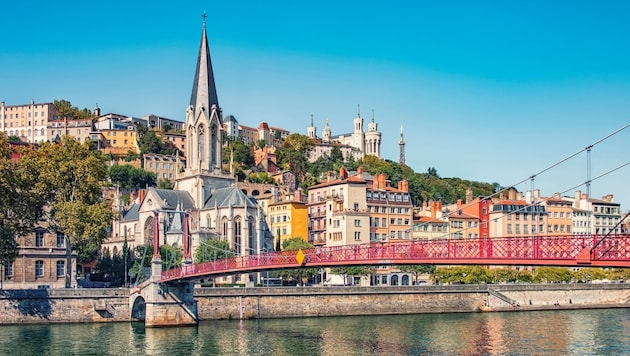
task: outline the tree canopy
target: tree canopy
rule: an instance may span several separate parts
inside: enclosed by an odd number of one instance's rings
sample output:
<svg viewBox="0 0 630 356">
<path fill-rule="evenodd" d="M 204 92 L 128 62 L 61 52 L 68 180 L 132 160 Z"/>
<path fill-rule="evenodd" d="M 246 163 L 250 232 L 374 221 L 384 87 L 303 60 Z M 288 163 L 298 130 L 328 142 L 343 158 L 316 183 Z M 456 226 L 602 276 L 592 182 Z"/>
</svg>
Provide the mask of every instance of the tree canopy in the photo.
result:
<svg viewBox="0 0 630 356">
<path fill-rule="evenodd" d="M 88 108 L 80 109 L 72 105 L 70 101 L 65 100 L 61 99 L 62 100 L 54 100 L 53 104 L 55 108 L 57 118 L 67 118 L 68 120 L 79 119 L 86 119 L 92 117 L 92 113 Z"/>
<path fill-rule="evenodd" d="M 106 236 L 106 230 L 110 226 L 113 215 L 109 202 L 102 197 L 101 188 L 107 176 L 107 170 L 102 156 L 99 151 L 94 150 L 90 142 L 80 143 L 70 136 L 64 136 L 60 144 L 46 143 L 41 144 L 39 150 L 31 150 L 21 158 L 25 164 L 39 167 L 36 177 L 37 181 L 33 188 L 43 199 L 47 204 L 43 212 L 49 223 L 49 229 L 55 232 L 64 234 L 66 241 L 66 287 L 70 287 L 71 281 L 71 250 L 86 246 L 100 246 Z"/>
<path fill-rule="evenodd" d="M 108 175 L 112 183 L 118 184 L 120 187 L 128 189 L 139 189 L 156 185 L 156 176 L 154 172 L 145 171 L 143 168 L 136 168 L 130 165 L 121 165 L 113 164 L 108 170 Z"/>
</svg>

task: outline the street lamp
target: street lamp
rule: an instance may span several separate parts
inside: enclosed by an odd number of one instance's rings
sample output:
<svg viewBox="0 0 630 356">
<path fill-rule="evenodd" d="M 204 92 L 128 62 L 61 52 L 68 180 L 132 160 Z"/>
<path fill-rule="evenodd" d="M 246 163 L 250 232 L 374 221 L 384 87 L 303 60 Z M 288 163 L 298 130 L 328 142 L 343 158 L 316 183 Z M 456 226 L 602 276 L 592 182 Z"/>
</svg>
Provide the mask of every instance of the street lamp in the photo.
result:
<svg viewBox="0 0 630 356">
<path fill-rule="evenodd" d="M 52 281 L 52 255 L 53 249 L 51 248 L 49 248 L 49 281 L 53 282 Z"/>
</svg>

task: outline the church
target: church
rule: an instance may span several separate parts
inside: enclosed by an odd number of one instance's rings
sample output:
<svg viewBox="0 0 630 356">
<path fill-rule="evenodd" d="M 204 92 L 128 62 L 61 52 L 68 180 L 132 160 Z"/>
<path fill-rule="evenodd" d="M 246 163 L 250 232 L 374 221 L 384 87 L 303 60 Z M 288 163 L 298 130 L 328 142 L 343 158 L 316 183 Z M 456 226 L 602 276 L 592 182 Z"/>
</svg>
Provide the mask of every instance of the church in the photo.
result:
<svg viewBox="0 0 630 356">
<path fill-rule="evenodd" d="M 222 170 L 222 111 L 218 101 L 204 19 L 200 45 L 190 101 L 186 111 L 185 131 L 186 137 L 187 164 L 183 172 L 176 178 L 173 190 L 151 188 L 139 193 L 137 202 L 120 209 L 120 219 L 113 222 L 111 238 L 104 246 L 116 254 L 121 250 L 122 243 L 125 239 L 130 247 L 151 244 L 154 240 L 154 227 L 159 226 L 159 240 L 175 247 L 183 247 L 184 215 L 189 217 L 189 228 L 192 259 L 198 246 L 209 239 L 219 239 L 227 241 L 230 247 L 239 255 L 255 254 L 273 249 L 273 238 L 266 224 L 264 213 L 253 197 L 248 196 L 237 187 L 234 176 Z M 254 281 L 255 276 L 241 276 L 240 282 Z M 159 220 L 159 224 L 155 224 L 155 217 Z"/>
<path fill-rule="evenodd" d="M 307 136 L 315 141 L 314 149 L 310 152 L 309 161 L 312 162 L 323 156 L 330 156 L 333 147 L 339 148 L 345 160 L 351 157 L 356 160 L 362 159 L 365 155 L 370 155 L 381 158 L 381 134 L 378 130 L 378 126 L 373 117 L 368 126 L 367 133 L 364 129 L 364 120 L 359 112 L 353 121 L 354 129 L 351 133 L 337 135 L 333 135 L 327 118 L 321 139 L 317 135 L 317 130 L 313 123 L 312 117 L 310 125 L 307 129 Z"/>
</svg>

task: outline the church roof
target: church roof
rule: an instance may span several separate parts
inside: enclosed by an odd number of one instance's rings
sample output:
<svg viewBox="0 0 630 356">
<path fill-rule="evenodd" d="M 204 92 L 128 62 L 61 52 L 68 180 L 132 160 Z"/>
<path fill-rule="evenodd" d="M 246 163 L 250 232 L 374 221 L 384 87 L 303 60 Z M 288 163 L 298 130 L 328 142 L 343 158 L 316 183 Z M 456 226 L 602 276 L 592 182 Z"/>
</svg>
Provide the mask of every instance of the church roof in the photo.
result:
<svg viewBox="0 0 630 356">
<path fill-rule="evenodd" d="M 204 22 L 197 63 L 193 86 L 191 97 L 190 104 L 195 110 L 199 110 L 202 106 L 209 113 L 212 106 L 213 105 L 219 106 L 209 50 L 206 33 L 205 20 Z"/>
<path fill-rule="evenodd" d="M 128 209 L 123 212 L 121 219 L 121 221 L 131 221 L 138 220 L 139 216 L 139 212 L 140 204 L 136 203 L 130 205 Z"/>
<path fill-rule="evenodd" d="M 256 208 L 257 206 L 255 202 L 248 198 L 246 194 L 241 191 L 238 187 L 234 186 L 228 186 L 230 187 L 219 188 L 213 191 L 211 196 L 204 205 L 204 208 L 223 207 L 247 207 Z"/>
<path fill-rule="evenodd" d="M 154 191 L 157 196 L 164 204 L 163 208 L 170 209 L 175 209 L 179 206 L 180 209 L 185 210 L 194 209 L 195 205 L 193 200 L 189 193 L 185 191 L 180 191 L 164 189 L 150 188 L 149 189 Z"/>
</svg>

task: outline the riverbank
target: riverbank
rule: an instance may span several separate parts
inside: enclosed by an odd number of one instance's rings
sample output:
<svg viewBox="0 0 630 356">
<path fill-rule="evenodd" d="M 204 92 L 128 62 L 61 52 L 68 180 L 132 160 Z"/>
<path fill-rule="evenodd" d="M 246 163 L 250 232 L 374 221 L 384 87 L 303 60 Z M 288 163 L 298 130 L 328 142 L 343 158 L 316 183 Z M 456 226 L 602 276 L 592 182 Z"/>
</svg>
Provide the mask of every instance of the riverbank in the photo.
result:
<svg viewBox="0 0 630 356">
<path fill-rule="evenodd" d="M 462 312 L 482 312 L 569 309 L 622 308 L 630 307 L 630 284 L 541 284 L 422 286 L 388 287 L 315 287 L 198 288 L 194 290 L 199 320 L 288 318 L 297 317 L 441 313 Z M 0 290 L 0 325 L 31 323 L 77 323 L 130 322 L 131 318 L 129 298 L 135 291 L 127 289 L 44 289 L 40 290 Z"/>
</svg>

